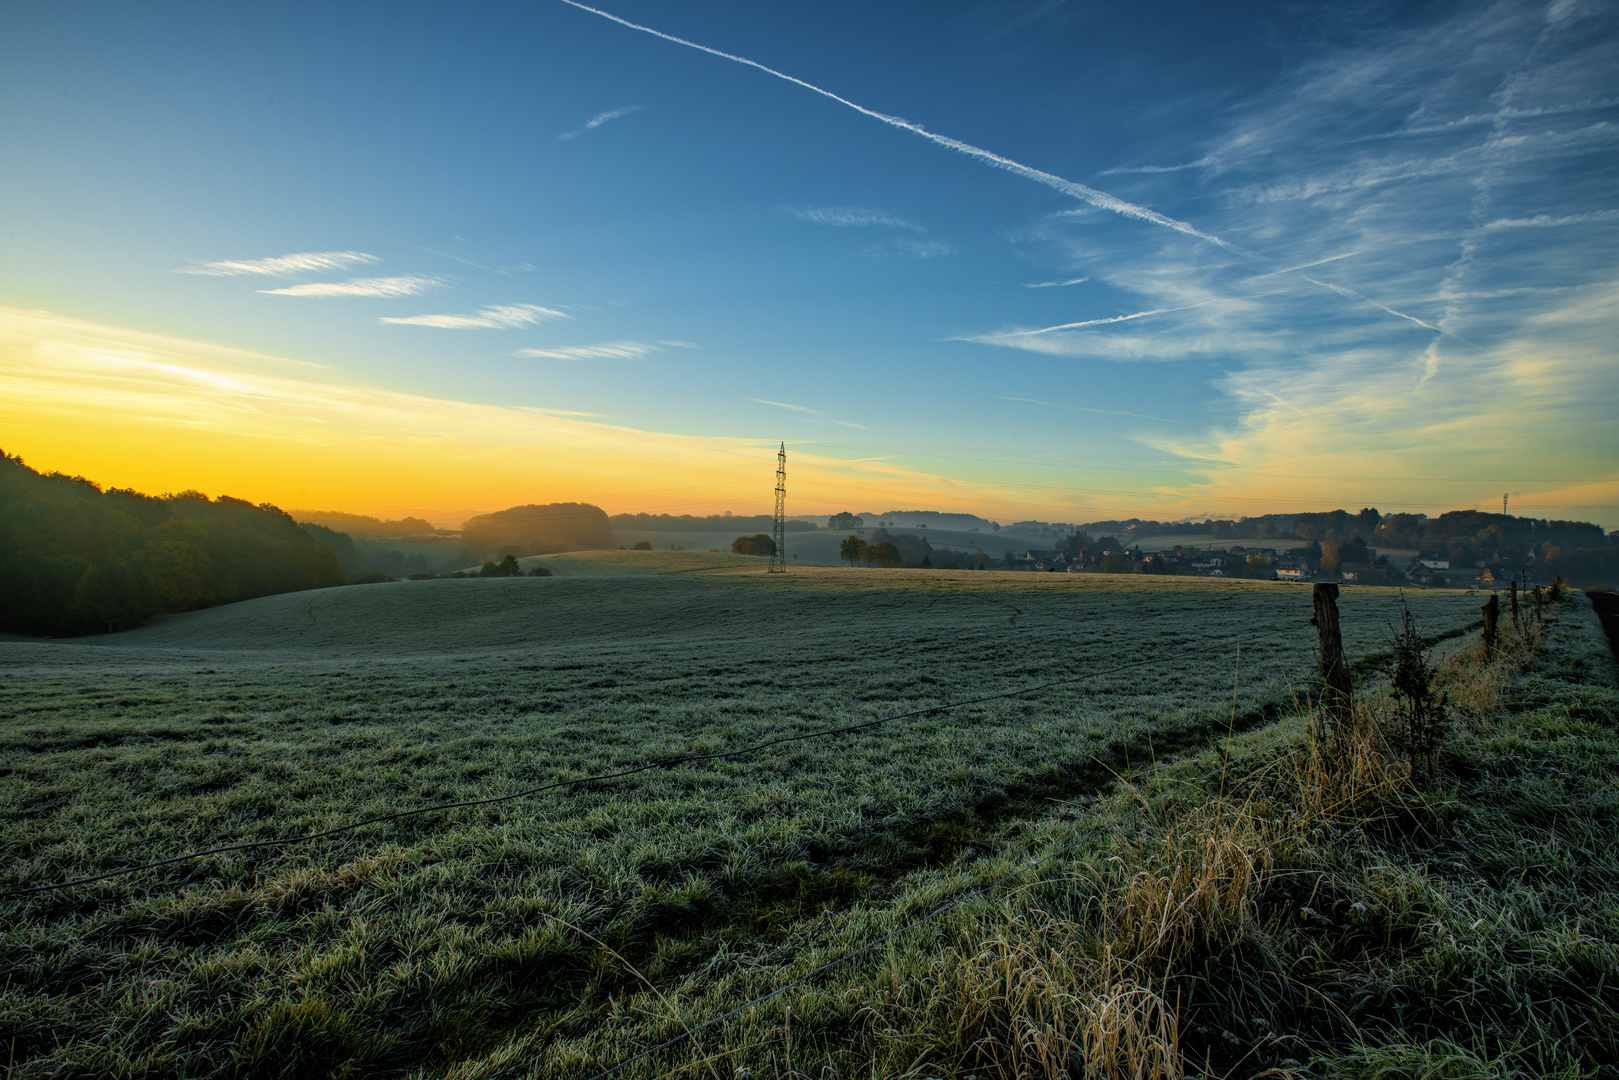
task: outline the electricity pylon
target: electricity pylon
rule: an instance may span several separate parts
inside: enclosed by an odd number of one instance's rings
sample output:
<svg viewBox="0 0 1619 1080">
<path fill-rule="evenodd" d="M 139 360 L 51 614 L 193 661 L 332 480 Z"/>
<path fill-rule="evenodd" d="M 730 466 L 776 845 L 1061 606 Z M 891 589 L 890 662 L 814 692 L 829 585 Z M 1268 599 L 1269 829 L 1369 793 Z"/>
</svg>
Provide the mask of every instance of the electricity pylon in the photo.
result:
<svg viewBox="0 0 1619 1080">
<path fill-rule="evenodd" d="M 786 563 L 784 516 L 785 492 L 785 466 L 786 458 L 784 441 L 782 442 L 778 455 L 778 464 L 776 474 L 774 520 L 772 536 L 774 547 L 767 573 L 786 573 Z"/>
</svg>

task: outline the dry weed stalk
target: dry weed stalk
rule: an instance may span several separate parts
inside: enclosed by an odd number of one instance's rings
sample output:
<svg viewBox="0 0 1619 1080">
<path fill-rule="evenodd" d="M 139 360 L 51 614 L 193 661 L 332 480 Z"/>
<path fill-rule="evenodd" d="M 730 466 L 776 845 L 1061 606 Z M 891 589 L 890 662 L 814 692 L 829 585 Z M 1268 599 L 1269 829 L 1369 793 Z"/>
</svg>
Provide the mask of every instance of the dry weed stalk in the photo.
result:
<svg viewBox="0 0 1619 1080">
<path fill-rule="evenodd" d="M 1498 709 L 1510 678 L 1528 661 L 1537 656 L 1543 646 L 1543 625 L 1529 623 L 1520 630 L 1514 629 L 1503 632 L 1494 650 L 1488 655 L 1478 646 L 1461 649 L 1440 660 L 1436 665 L 1436 685 L 1443 686 L 1450 699 L 1464 713 L 1481 720 L 1493 715 Z"/>
<path fill-rule="evenodd" d="M 1084 998 L 1085 1013 L 1080 1054 L 1088 1075 L 1115 1080 L 1179 1080 L 1185 1073 L 1179 1046 L 1177 1013 L 1157 990 L 1126 978 L 1111 982 Z"/>
<path fill-rule="evenodd" d="M 1211 945 L 1231 942 L 1243 936 L 1257 922 L 1257 900 L 1283 839 L 1275 825 L 1258 817 L 1250 805 L 1216 801 L 1167 820 L 1158 834 L 1134 855 L 1141 868 L 1108 896 L 1104 906 L 1105 935 L 1121 955 L 1147 970 L 1168 973 L 1177 969 L 1188 954 Z"/>
<path fill-rule="evenodd" d="M 1394 753 L 1386 735 L 1393 710 L 1386 694 L 1379 692 L 1374 696 L 1364 695 L 1356 702 L 1351 723 L 1343 732 L 1341 738 L 1331 743 L 1315 737 L 1283 761 L 1280 771 L 1285 780 L 1286 798 L 1299 813 L 1301 826 L 1358 813 L 1367 804 L 1392 797 L 1411 783 L 1411 765 Z"/>
<path fill-rule="evenodd" d="M 1009 926 L 971 954 L 955 953 L 953 978 L 929 1004 L 944 1011 L 933 1023 L 972 1039 L 966 1053 L 974 1068 L 1003 1080 L 1039 1080 L 1072 1076 L 1076 1062 L 1084 1062 L 1084 1074 L 1110 1080 L 1180 1080 L 1183 1074 L 1175 1010 L 1134 967 L 1105 945 L 1099 958 L 1076 925 L 1035 910 L 1014 918 Z"/>
</svg>

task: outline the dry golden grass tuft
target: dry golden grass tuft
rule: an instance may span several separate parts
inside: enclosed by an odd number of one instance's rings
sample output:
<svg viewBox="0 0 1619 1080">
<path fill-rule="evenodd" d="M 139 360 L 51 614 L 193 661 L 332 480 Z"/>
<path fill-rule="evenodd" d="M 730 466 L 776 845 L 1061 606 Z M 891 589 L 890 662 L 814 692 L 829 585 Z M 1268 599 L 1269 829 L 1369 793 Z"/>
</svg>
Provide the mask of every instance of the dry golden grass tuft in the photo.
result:
<svg viewBox="0 0 1619 1080">
<path fill-rule="evenodd" d="M 913 1010 L 893 1012 L 886 1020 L 900 1029 L 930 1034 L 942 1056 L 961 1061 L 977 1075 L 1004 1080 L 1054 1080 L 1079 1074 L 1112 1080 L 1179 1080 L 1184 1075 L 1175 1011 L 1151 982 L 1142 979 L 1134 965 L 1094 939 L 1081 925 L 1036 909 L 1015 915 L 975 948 L 952 950 L 937 966 L 933 992 Z"/>
<path fill-rule="evenodd" d="M 1145 971 L 1168 974 L 1178 971 L 1188 954 L 1233 943 L 1255 927 L 1258 917 L 1258 897 L 1287 837 L 1275 823 L 1257 816 L 1250 804 L 1219 800 L 1168 816 L 1134 851 L 1124 864 L 1139 867 L 1110 891 L 1103 905 L 1104 938 L 1109 948 L 1126 962 Z"/>
</svg>

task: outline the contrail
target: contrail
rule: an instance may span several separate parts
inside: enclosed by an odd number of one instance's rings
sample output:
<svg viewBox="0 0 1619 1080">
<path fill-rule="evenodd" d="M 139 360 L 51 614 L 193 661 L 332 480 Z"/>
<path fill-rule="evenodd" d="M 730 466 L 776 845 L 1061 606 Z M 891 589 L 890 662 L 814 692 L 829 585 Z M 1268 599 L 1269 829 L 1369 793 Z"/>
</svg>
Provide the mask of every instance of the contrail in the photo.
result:
<svg viewBox="0 0 1619 1080">
<path fill-rule="evenodd" d="M 1351 251 L 1279 270 L 1253 276 L 1247 280 L 1260 280 L 1266 278 L 1294 272 L 1306 269 L 1358 255 L 1361 251 Z"/>
<path fill-rule="evenodd" d="M 1296 412 L 1310 421 L 1314 422 L 1315 418 L 1308 413 L 1284 399 L 1262 386 L 1254 384 L 1253 387 L 1282 405 Z"/>
<path fill-rule="evenodd" d="M 1301 274 L 1305 280 L 1349 298 L 1364 302 L 1389 314 L 1405 319 L 1434 332 L 1451 336 L 1456 336 L 1443 329 L 1411 315 L 1398 311 L 1378 302 L 1351 288 L 1318 280 Z"/>
<path fill-rule="evenodd" d="M 1009 337 L 1020 336 L 1031 336 L 1092 326 L 1116 323 L 1164 313 L 1186 310 L 1203 305 L 1207 301 L 1196 304 L 1169 308 L 1155 309 L 1111 317 L 1083 321 L 1030 330 L 1012 331 L 999 336 Z"/>
<path fill-rule="evenodd" d="M 1190 225 L 1092 188 L 1028 166 L 967 143 L 928 131 L 921 125 L 867 108 L 805 81 L 745 58 L 687 40 L 625 19 L 575 0 L 562 0 L 567 4 L 653 36 L 753 68 L 821 95 L 869 117 L 920 136 L 940 145 L 991 165 L 1045 185 L 1096 207 L 1167 228 L 1211 243 L 1238 254 L 1249 255 L 1240 248 Z"/>
</svg>

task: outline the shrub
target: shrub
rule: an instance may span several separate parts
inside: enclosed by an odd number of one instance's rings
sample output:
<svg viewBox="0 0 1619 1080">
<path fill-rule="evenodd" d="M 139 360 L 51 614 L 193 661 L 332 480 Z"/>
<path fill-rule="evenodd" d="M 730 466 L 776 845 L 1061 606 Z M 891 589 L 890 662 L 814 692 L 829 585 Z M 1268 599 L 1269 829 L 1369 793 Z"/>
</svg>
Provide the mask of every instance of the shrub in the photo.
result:
<svg viewBox="0 0 1619 1080">
<path fill-rule="evenodd" d="M 508 554 L 499 562 L 484 562 L 478 572 L 478 576 L 487 578 L 494 577 L 513 577 L 522 576 L 522 571 L 515 556 Z"/>
<path fill-rule="evenodd" d="M 772 556 L 776 554 L 775 542 L 768 534 L 760 533 L 749 536 L 741 536 L 735 539 L 731 546 L 731 553 L 745 555 Z"/>
</svg>

